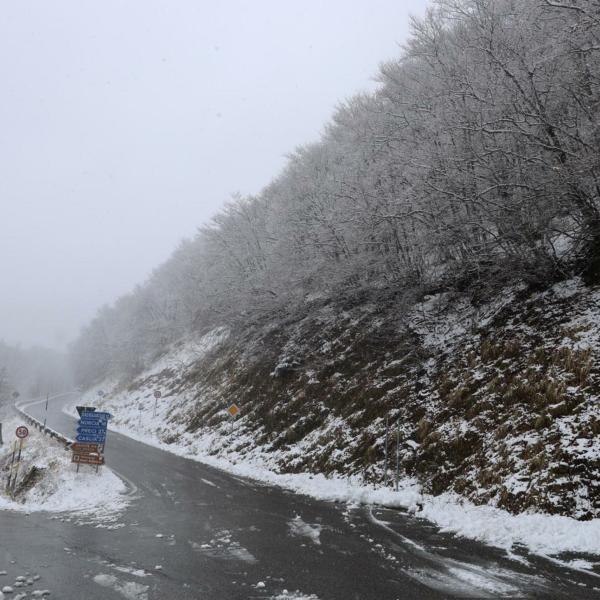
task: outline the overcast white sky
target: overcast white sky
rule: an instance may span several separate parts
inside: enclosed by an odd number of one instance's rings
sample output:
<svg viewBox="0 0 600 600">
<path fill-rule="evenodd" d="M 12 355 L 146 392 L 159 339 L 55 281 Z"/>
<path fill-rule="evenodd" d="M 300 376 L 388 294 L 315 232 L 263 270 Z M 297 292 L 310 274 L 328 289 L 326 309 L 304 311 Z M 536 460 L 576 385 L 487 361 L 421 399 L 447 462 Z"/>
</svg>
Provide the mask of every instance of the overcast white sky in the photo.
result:
<svg viewBox="0 0 600 600">
<path fill-rule="evenodd" d="M 6 0 L 0 8 L 0 339 L 25 345 L 42 344 L 62 348 L 101 305 L 112 301 L 146 278 L 152 269 L 167 258 L 181 238 L 192 236 L 199 225 L 211 217 L 232 192 L 256 193 L 282 168 L 286 154 L 296 146 L 316 139 L 338 102 L 359 91 L 373 88 L 372 78 L 380 61 L 398 56 L 408 33 L 409 14 L 423 14 L 426 0 L 128 0 L 35 0 Z"/>
</svg>

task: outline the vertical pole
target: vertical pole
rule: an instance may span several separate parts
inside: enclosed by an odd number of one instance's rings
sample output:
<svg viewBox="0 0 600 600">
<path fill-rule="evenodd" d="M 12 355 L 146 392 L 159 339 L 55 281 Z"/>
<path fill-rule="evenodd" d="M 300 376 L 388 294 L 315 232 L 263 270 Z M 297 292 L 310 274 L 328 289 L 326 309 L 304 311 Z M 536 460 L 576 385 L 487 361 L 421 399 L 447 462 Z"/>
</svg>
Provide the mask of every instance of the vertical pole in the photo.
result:
<svg viewBox="0 0 600 600">
<path fill-rule="evenodd" d="M 0 446 L 4 445 L 3 444 L 2 433 L 2 424 L 0 421 Z"/>
<path fill-rule="evenodd" d="M 17 442 L 15 441 L 13 445 L 13 450 L 11 460 L 7 485 L 6 491 L 9 492 L 10 490 L 14 462 L 16 451 Z"/>
<path fill-rule="evenodd" d="M 105 451 L 106 442 L 108 430 L 108 424 L 106 424 L 106 428 L 104 431 L 104 441 L 101 445 L 98 446 L 98 450 L 101 457 L 104 457 Z"/>
<path fill-rule="evenodd" d="M 389 416 L 386 416 L 385 425 L 385 449 L 384 472 L 384 487 L 387 487 L 388 471 L 388 448 L 389 426 Z"/>
<path fill-rule="evenodd" d="M 44 427 L 45 428 L 46 426 L 47 419 L 48 403 L 48 392 L 46 396 L 45 409 Z"/>
<path fill-rule="evenodd" d="M 16 487 L 16 483 L 18 476 L 21 458 L 23 441 L 22 437 L 19 441 L 19 449 L 18 456 L 15 469 L 15 474 L 12 483 L 12 488 L 13 496 Z"/>
<path fill-rule="evenodd" d="M 156 416 L 157 406 L 158 399 L 155 395 L 155 402 L 153 415 L 154 417 Z"/>
<path fill-rule="evenodd" d="M 400 452 L 400 421 L 398 418 L 396 425 L 396 462 L 395 485 L 395 491 L 397 492 L 399 488 L 399 474 Z"/>
</svg>

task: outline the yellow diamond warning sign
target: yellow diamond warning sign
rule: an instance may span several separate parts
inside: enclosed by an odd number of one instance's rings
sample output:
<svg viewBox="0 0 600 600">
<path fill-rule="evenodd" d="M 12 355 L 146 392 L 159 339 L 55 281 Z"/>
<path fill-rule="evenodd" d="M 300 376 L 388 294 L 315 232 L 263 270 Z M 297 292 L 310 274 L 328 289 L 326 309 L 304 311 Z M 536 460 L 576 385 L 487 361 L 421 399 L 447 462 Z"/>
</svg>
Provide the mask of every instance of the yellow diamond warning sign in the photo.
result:
<svg viewBox="0 0 600 600">
<path fill-rule="evenodd" d="M 240 409 L 235 403 L 228 407 L 227 412 L 233 417 L 237 416 L 240 411 Z"/>
</svg>

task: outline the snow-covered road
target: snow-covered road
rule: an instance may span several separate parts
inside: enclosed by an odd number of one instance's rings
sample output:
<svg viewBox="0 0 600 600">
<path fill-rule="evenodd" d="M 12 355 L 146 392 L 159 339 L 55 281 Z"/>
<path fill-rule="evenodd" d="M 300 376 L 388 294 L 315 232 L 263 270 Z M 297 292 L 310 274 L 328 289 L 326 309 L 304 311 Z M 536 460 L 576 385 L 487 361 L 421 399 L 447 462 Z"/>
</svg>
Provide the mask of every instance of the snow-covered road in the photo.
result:
<svg viewBox="0 0 600 600">
<path fill-rule="evenodd" d="M 101 518 L 80 517 L 76 512 L 62 515 L 0 512 L 0 573 L 0 589 L 25 573 L 41 573 L 43 584 L 56 597 L 69 598 L 198 599 L 272 598 L 381 600 L 399 598 L 496 597 L 600 598 L 600 577 L 527 555 L 507 556 L 501 551 L 443 533 L 429 523 L 398 511 L 324 502 L 241 478 L 163 451 L 111 432 L 107 441 L 107 463 L 129 482 L 130 503 L 105 528 Z M 67 396 L 51 402 L 48 425 L 72 437 L 76 422 L 61 412 L 61 405 L 74 399 Z M 40 418 L 44 405 L 31 405 L 27 411 Z"/>
</svg>

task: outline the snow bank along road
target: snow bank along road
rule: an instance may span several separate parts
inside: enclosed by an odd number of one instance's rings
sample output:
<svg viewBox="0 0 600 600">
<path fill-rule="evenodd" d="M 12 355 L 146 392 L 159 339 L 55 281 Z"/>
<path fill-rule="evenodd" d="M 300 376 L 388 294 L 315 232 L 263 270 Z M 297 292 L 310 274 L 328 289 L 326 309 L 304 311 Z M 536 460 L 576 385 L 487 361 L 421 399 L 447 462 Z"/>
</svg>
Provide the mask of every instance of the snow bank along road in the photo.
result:
<svg viewBox="0 0 600 600">
<path fill-rule="evenodd" d="M 346 600 L 427 599 L 465 597 L 600 598 L 600 577 L 541 558 L 523 555 L 507 557 L 503 552 L 444 534 L 426 522 L 396 511 L 322 502 L 240 478 L 109 432 L 106 451 L 107 461 L 130 485 L 130 506 L 116 515 L 92 517 L 88 515 L 0 512 L 0 589 L 23 572 L 39 572 L 53 597 L 69 599 L 247 599 Z M 75 420 L 61 412 L 62 405 L 75 399 L 71 394 L 51 401 L 47 424 L 68 436 L 74 436 Z M 44 404 L 32 404 L 25 410 L 43 421 Z"/>
</svg>

